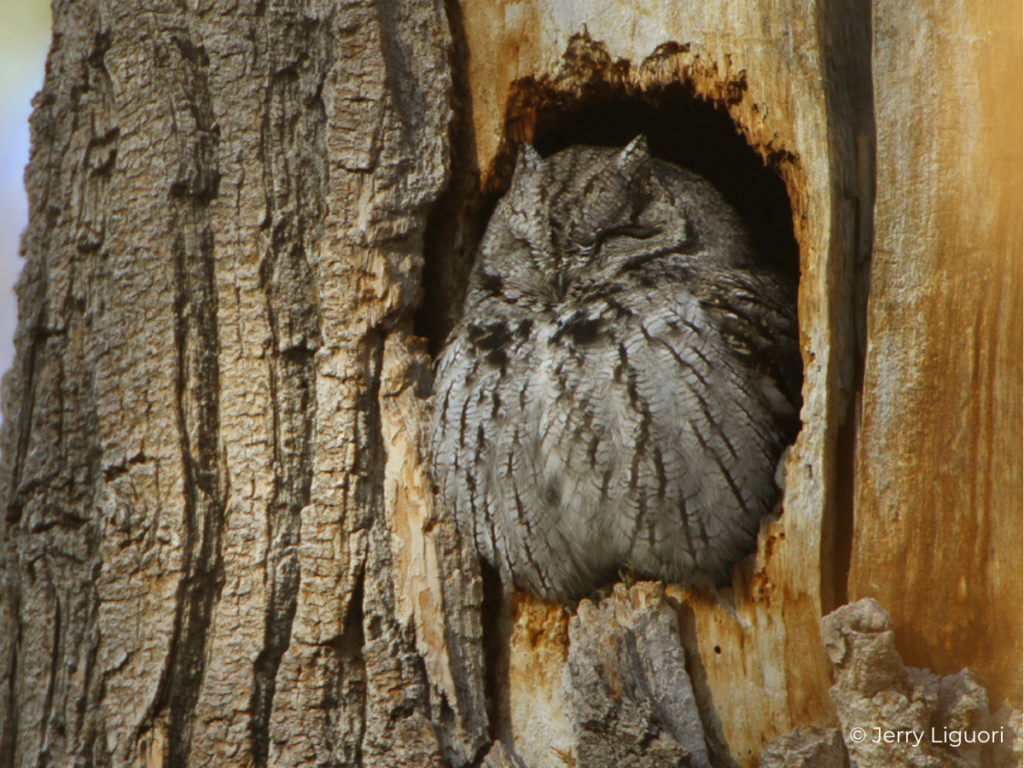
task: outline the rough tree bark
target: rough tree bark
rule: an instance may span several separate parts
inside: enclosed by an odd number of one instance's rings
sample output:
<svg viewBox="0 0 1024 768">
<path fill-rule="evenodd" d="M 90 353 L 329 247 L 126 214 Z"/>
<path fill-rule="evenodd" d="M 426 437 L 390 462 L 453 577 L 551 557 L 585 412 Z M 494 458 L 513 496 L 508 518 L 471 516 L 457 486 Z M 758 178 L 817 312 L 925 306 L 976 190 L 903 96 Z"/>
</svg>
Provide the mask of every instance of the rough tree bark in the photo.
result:
<svg viewBox="0 0 1024 768">
<path fill-rule="evenodd" d="M 451 35 L 443 7 L 431 2 L 326 4 L 88 2 L 57 5 L 47 78 L 33 118 L 34 151 L 27 177 L 32 211 L 25 242 L 27 265 L 20 283 L 19 358 L 6 383 L 3 457 L 4 547 L 2 764 L 167 764 L 418 765 L 466 762 L 484 743 L 479 658 L 444 658 L 443 648 L 422 653 L 412 617 L 435 610 L 428 599 L 448 601 L 447 633 L 479 633 L 472 567 L 461 577 L 447 521 L 426 534 L 447 570 L 444 585 L 420 557 L 428 583 L 421 599 L 404 599 L 393 533 L 404 502 L 388 491 L 403 463 L 384 435 L 420 380 L 427 360 L 407 334 L 420 289 L 424 220 L 448 177 Z"/>
<path fill-rule="evenodd" d="M 78 2 L 56 3 L 46 82 L 36 101 L 15 366 L 3 379 L 0 491 L 0 765 L 593 766 L 620 752 L 645 764 L 756 765 L 763 745 L 801 725 L 837 726 L 820 618 L 852 599 L 872 595 L 890 612 L 902 658 L 948 675 L 969 664 L 995 700 L 1021 701 L 1021 93 L 1019 4 L 892 0 L 653 3 L 457 0 Z M 786 462 L 784 511 L 763 524 L 757 553 L 736 567 L 733 587 L 716 596 L 642 583 L 572 613 L 521 595 L 506 604 L 433 495 L 424 459 L 431 357 L 453 316 L 478 231 L 520 141 L 575 141 L 579 122 L 611 104 L 667 115 L 714 106 L 784 182 L 800 280 L 800 323 L 805 366 L 803 429 Z"/>
</svg>

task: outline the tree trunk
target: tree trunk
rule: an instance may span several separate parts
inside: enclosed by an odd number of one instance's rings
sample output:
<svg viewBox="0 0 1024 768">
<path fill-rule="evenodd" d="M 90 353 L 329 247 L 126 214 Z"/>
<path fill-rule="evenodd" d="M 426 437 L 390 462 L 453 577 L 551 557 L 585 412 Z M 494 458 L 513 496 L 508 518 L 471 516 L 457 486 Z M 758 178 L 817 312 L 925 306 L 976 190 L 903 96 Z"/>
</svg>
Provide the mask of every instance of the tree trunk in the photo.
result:
<svg viewBox="0 0 1024 768">
<path fill-rule="evenodd" d="M 786 0 L 676 4 L 375 0 L 358 3 L 143 3 L 86 0 L 56 4 L 46 83 L 35 104 L 15 367 L 4 377 L 0 472 L 0 765 L 595 766 L 621 753 L 646 764 L 756 765 L 764 744 L 802 724 L 835 725 L 830 662 L 820 645 L 820 617 L 852 599 L 872 595 L 891 613 L 903 657 L 946 674 L 969 664 L 995 697 L 1021 705 L 1021 621 L 1021 8 L 1009 0 L 978 8 L 935 0 Z M 522 140 L 548 149 L 645 130 L 731 194 L 783 269 L 798 277 L 804 373 L 802 431 L 785 461 L 784 510 L 763 522 L 757 553 L 735 567 L 732 588 L 712 593 L 641 584 L 577 611 L 502 592 L 435 498 L 426 463 L 431 361 L 454 318 L 478 236 Z"/>
</svg>

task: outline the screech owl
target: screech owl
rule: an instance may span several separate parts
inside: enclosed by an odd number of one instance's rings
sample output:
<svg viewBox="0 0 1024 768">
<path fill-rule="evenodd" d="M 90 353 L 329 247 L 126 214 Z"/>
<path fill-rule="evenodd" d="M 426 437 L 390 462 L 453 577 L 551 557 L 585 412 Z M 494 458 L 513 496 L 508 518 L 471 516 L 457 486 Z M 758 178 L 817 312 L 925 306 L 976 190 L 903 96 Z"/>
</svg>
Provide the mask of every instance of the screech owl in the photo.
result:
<svg viewBox="0 0 1024 768">
<path fill-rule="evenodd" d="M 570 602 L 612 581 L 624 567 L 640 576 L 684 583 L 727 583 L 731 566 L 754 549 L 760 518 L 771 509 L 778 494 L 774 479 L 777 461 L 797 430 L 801 373 L 793 286 L 757 261 L 738 215 L 706 180 L 678 166 L 652 158 L 642 135 L 622 150 L 575 145 L 545 160 L 528 144 L 521 149 L 511 185 L 490 220 L 472 272 L 463 315 L 438 359 L 431 441 L 435 477 L 441 496 L 482 555 L 517 585 L 550 600 Z"/>
</svg>

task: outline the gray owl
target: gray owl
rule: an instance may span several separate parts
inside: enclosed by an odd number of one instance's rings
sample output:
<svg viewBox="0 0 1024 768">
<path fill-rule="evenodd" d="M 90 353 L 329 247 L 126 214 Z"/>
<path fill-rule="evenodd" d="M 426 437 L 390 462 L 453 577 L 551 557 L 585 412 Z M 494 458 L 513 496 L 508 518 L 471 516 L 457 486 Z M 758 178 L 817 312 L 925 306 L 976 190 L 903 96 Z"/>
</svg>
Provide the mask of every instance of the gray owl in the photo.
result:
<svg viewBox="0 0 1024 768">
<path fill-rule="evenodd" d="M 793 288 L 757 262 L 738 215 L 706 180 L 675 165 L 652 158 L 642 136 L 623 149 L 573 146 L 545 160 L 530 146 L 522 147 L 511 185 L 490 219 L 470 280 L 464 313 L 438 360 L 432 429 L 433 468 L 440 495 L 481 555 L 517 585 L 550 600 L 570 602 L 610 582 L 626 567 L 640 576 L 690 584 L 727 583 L 731 566 L 754 549 L 760 519 L 776 500 L 775 468 L 798 425 L 800 366 Z"/>
</svg>

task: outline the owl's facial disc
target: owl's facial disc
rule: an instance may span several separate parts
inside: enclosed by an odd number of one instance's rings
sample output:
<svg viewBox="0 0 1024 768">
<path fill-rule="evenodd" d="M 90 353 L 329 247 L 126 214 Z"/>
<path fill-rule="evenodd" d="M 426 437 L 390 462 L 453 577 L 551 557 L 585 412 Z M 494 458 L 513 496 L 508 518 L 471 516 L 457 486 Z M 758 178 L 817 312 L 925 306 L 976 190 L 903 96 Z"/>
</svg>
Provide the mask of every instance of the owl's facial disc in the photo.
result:
<svg viewBox="0 0 1024 768">
<path fill-rule="evenodd" d="M 510 238 L 525 258 L 518 260 L 510 279 L 524 289 L 556 302 L 579 292 L 672 252 L 682 252 L 694 242 L 694 227 L 658 179 L 658 162 L 651 159 L 644 136 L 640 136 L 623 149 L 613 154 L 594 149 L 592 154 L 568 157 L 559 154 L 545 160 L 527 143 L 521 147 L 509 193 L 503 223 L 509 227 Z"/>
</svg>

